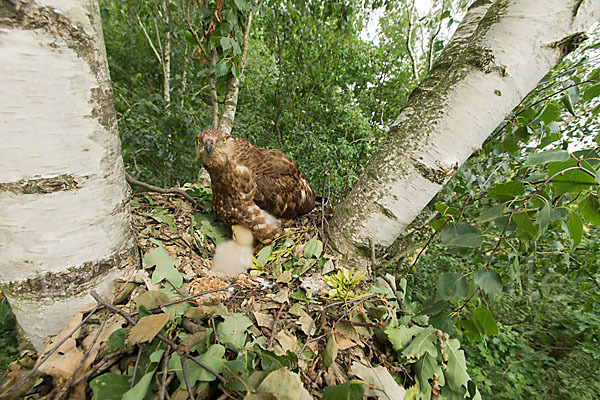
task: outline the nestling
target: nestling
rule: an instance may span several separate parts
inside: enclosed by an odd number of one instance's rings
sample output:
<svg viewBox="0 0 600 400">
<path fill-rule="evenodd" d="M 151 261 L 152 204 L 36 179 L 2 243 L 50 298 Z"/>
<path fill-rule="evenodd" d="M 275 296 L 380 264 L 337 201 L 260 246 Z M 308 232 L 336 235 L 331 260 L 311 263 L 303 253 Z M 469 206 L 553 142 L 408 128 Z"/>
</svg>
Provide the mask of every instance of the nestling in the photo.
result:
<svg viewBox="0 0 600 400">
<path fill-rule="evenodd" d="M 211 271 L 218 276 L 225 276 L 234 277 L 246 271 L 252 265 L 253 255 L 253 247 L 252 249 L 253 237 L 252 232 L 246 228 L 240 225 L 232 225 L 233 236 L 233 240 L 219 244 L 216 248 L 211 268 Z"/>
<path fill-rule="evenodd" d="M 228 224 L 237 224 L 249 227 L 255 238 L 264 243 L 269 243 L 276 236 L 282 233 L 282 220 L 288 220 L 311 210 L 314 206 L 315 195 L 313 190 L 296 163 L 279 150 L 259 148 L 244 139 L 227 135 L 223 131 L 210 129 L 199 133 L 197 139 L 196 154 L 210 175 L 213 194 L 213 207 L 219 219 Z"/>
</svg>

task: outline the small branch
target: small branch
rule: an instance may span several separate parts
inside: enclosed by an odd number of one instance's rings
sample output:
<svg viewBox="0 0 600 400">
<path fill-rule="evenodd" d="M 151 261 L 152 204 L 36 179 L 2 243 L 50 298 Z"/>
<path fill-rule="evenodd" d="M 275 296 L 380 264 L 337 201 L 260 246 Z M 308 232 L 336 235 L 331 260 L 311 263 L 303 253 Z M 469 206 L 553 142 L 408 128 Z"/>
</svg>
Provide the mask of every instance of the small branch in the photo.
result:
<svg viewBox="0 0 600 400">
<path fill-rule="evenodd" d="M 416 82 L 418 83 L 420 81 L 417 63 L 416 56 L 414 55 L 414 51 L 412 47 L 411 40 L 412 42 L 413 16 L 415 11 L 416 1 L 417 0 L 413 0 L 412 4 L 408 10 L 408 31 L 406 37 L 406 45 L 408 54 L 411 61 L 411 65 L 413 74 Z"/>
<path fill-rule="evenodd" d="M 134 387 L 136 375 L 143 349 L 143 345 L 138 344 L 138 352 L 134 366 L 134 367 L 130 384 L 130 388 Z"/>
<path fill-rule="evenodd" d="M 185 357 L 181 357 L 180 361 L 181 361 L 182 372 L 184 377 L 185 384 L 188 392 L 189 399 L 194 400 L 195 400 L 195 398 L 193 394 L 192 389 L 189 382 L 188 374 L 186 362 L 187 362 L 187 358 Z"/>
<path fill-rule="evenodd" d="M 325 200 L 325 188 L 329 172 L 325 171 L 323 175 L 323 180 L 321 196 L 321 237 L 323 240 L 325 242 L 325 232 L 324 228 L 325 220 L 325 205 L 327 204 Z M 324 248 L 326 243 L 325 243 L 323 244 Z"/>
<path fill-rule="evenodd" d="M 195 298 L 208 294 L 216 292 L 223 291 L 239 285 L 236 283 L 224 287 L 220 288 L 201 292 L 181 299 L 171 301 L 160 305 L 154 306 L 147 308 L 147 311 L 151 311 L 162 307 L 166 307 L 171 305 L 183 303 Z M 137 310 L 136 312 L 129 313 L 130 316 L 134 316 L 138 314 Z"/>
<path fill-rule="evenodd" d="M 177 188 L 165 189 L 156 186 L 137 180 L 126 173 L 126 179 L 129 184 L 138 186 L 146 189 L 152 191 L 157 192 L 163 194 L 175 194 L 183 197 L 191 203 L 192 203 L 193 207 L 195 208 L 199 207 L 197 201 L 191 196 L 183 190 Z"/>
<path fill-rule="evenodd" d="M 219 106 L 217 89 L 216 84 L 216 75 L 214 71 L 216 64 L 216 60 L 217 56 L 216 49 L 212 49 L 210 55 L 209 61 L 211 66 L 213 70 L 209 77 L 209 82 L 211 98 L 211 105 L 212 127 L 214 129 L 218 129 L 219 125 Z"/>
<path fill-rule="evenodd" d="M 513 210 L 509 215 L 508 219 L 500 236 L 496 245 L 489 256 L 488 262 L 486 264 L 485 268 L 488 268 L 491 264 L 493 257 L 499 248 L 502 242 L 505 238 L 505 235 L 515 213 L 519 211 L 524 207 L 543 189 L 555 178 L 564 174 L 569 171 L 576 170 L 580 170 L 588 174 L 593 177 L 595 177 L 595 175 L 586 169 L 580 166 L 576 166 L 574 167 L 570 167 L 556 173 L 549 178 L 544 182 L 520 205 Z"/>
<path fill-rule="evenodd" d="M 150 46 L 159 62 L 159 63 L 162 67 L 163 61 L 161 56 L 155 47 L 149 35 L 140 18 L 137 12 L 138 11 L 134 9 L 135 14 L 138 22 Z"/>
<path fill-rule="evenodd" d="M 170 351 L 170 347 L 167 346 L 164 352 L 163 357 L 163 375 L 161 380 L 161 384 L 159 392 L 158 397 L 159 400 L 164 400 L 165 396 L 165 391 L 168 384 L 167 385 L 168 371 L 168 362 Z"/>
</svg>

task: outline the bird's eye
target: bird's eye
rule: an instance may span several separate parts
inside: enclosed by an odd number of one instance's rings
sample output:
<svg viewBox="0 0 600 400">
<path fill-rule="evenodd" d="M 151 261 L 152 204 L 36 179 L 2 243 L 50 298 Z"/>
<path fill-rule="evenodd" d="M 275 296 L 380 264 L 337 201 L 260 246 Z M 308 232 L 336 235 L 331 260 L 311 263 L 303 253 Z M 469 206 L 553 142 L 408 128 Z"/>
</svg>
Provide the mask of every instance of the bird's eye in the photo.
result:
<svg viewBox="0 0 600 400">
<path fill-rule="evenodd" d="M 197 144 L 199 144 L 200 145 L 202 141 L 201 140 L 199 136 L 197 139 Z"/>
<path fill-rule="evenodd" d="M 222 139 L 222 143 L 225 144 L 227 140 L 225 137 Z"/>
</svg>

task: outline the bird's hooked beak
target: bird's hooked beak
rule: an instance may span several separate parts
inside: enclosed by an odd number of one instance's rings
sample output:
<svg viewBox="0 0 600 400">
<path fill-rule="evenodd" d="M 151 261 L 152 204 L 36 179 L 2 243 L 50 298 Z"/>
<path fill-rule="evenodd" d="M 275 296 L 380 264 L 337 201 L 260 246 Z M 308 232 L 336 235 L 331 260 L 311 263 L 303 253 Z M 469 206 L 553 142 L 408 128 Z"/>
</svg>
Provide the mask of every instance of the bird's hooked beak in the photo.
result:
<svg viewBox="0 0 600 400">
<path fill-rule="evenodd" d="M 213 147 L 213 139 L 210 139 L 210 138 L 206 140 L 205 147 L 207 154 L 208 155 L 209 155 Z"/>
</svg>

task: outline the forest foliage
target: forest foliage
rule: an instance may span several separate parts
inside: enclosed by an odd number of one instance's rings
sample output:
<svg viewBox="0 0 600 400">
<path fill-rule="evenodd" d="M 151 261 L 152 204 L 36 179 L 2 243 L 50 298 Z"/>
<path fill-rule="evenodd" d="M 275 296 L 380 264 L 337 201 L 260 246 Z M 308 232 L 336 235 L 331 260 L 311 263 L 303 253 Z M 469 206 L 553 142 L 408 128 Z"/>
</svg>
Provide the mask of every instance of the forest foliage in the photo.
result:
<svg viewBox="0 0 600 400">
<path fill-rule="evenodd" d="M 600 112 L 600 40 L 597 30 L 579 49 L 548 74 L 496 130 L 427 207 L 417 221 L 425 221 L 378 259 L 377 273 L 391 272 L 398 280 L 405 313 L 422 324 L 410 326 L 400 318 L 386 329 L 386 339 L 415 376 L 450 376 L 470 385 L 461 397 L 475 395 L 474 383 L 483 398 L 506 399 L 523 398 L 594 399 L 600 390 L 593 366 L 600 365 L 600 315 L 599 226 L 600 142 L 598 116 Z M 101 0 L 100 7 L 126 169 L 135 178 L 164 187 L 195 181 L 200 166 L 194 155 L 194 134 L 211 125 L 210 78 L 215 76 L 218 99 L 222 104 L 227 92 L 227 78 L 233 74 L 242 80 L 233 132 L 260 146 L 280 149 L 296 160 L 319 193 L 326 173 L 331 196 L 339 198 L 354 183 L 416 85 L 425 76 L 468 4 L 462 1 L 434 1 L 431 10 L 418 10 L 412 2 L 389 2 L 364 0 L 261 2 L 257 4 L 249 0 L 215 1 Z M 238 70 L 241 27 L 250 9 L 254 13 L 245 70 Z M 377 40 L 367 40 L 364 33 L 371 15 L 380 14 Z M 412 352 L 411 340 L 424 339 L 429 349 Z M 215 29 L 210 43 L 200 44 L 211 23 Z M 165 53 L 169 51 L 169 80 L 165 87 Z M 460 346 L 466 358 L 444 356 Z M 437 330 L 449 333 L 441 350 Z M 213 65 L 206 55 L 214 47 L 218 56 Z M 431 380 L 420 380 L 420 387 L 430 390 Z M 356 389 L 350 384 L 342 390 L 348 397 Z M 445 395 L 457 396 L 448 383 Z"/>
</svg>

